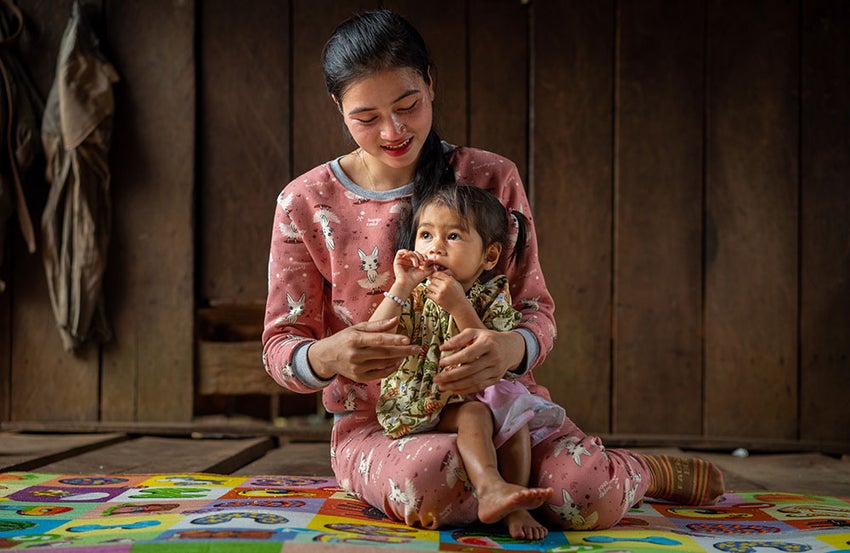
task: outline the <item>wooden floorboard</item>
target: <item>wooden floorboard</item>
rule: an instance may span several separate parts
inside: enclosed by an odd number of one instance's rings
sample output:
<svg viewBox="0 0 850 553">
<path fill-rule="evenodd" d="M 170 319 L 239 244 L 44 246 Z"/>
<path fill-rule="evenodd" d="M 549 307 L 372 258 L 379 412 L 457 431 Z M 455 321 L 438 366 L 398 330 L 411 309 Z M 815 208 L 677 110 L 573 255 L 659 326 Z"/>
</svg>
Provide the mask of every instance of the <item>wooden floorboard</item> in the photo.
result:
<svg viewBox="0 0 850 553">
<path fill-rule="evenodd" d="M 250 475 L 332 476 L 328 441 L 290 442 L 290 438 L 272 435 L 234 437 L 225 431 L 219 434 L 198 433 L 195 438 L 184 436 L 138 436 L 124 433 L 56 434 L 0 432 L 0 472 L 23 471 L 65 474 L 109 474 L 204 473 Z M 850 497 L 850 456 L 840 457 L 813 452 L 767 453 L 752 453 L 745 457 L 732 456 L 729 452 L 684 449 L 663 444 L 657 447 L 629 447 L 634 451 L 644 454 L 664 454 L 680 456 L 697 456 L 716 463 L 724 472 L 728 491 L 769 491 Z"/>
<path fill-rule="evenodd" d="M 234 474 L 241 475 L 286 475 L 309 476 L 334 476 L 330 464 L 329 443 L 285 443 L 278 448 L 270 451 L 261 458 L 237 470 Z"/>
<path fill-rule="evenodd" d="M 261 456 L 275 445 L 270 437 L 235 439 L 192 439 L 149 437 L 141 437 L 130 441 L 123 442 L 52 463 L 38 468 L 38 472 L 65 474 L 143 474 L 166 473 L 191 473 L 200 472 L 228 474 Z"/>
<path fill-rule="evenodd" d="M 329 442 L 332 427 L 329 421 L 316 424 L 291 424 L 282 426 L 261 422 L 196 422 L 184 423 L 126 422 L 72 421 L 15 421 L 13 422 L 0 422 L 0 430 L 6 432 L 29 433 L 92 433 L 115 432 L 139 435 L 170 436 L 232 437 L 271 436 L 301 442 L 311 441 L 318 442 Z"/>
<path fill-rule="evenodd" d="M 121 433 L 97 434 L 20 434 L 4 432 L 0 432 L 0 471 L 26 471 L 110 445 L 124 440 L 128 437 Z"/>
<path fill-rule="evenodd" d="M 744 458 L 712 453 L 700 454 L 700 456 L 717 464 L 726 475 L 737 478 L 744 478 L 767 490 L 819 495 L 837 496 L 850 498 L 850 461 L 844 461 L 816 453 L 780 454 L 753 454 Z M 742 488 L 727 484 L 728 489 L 744 491 Z M 753 486 L 748 486 L 746 490 L 752 490 Z M 734 483 L 734 479 L 726 478 Z"/>
<path fill-rule="evenodd" d="M 670 447 L 646 448 L 630 448 L 637 453 L 649 455 L 693 456 L 714 462 L 724 474 L 727 491 L 779 491 L 805 494 L 850 497 L 850 460 L 843 460 L 817 453 L 749 454 L 745 457 L 734 456 L 730 453 L 723 453 L 685 450 Z"/>
</svg>

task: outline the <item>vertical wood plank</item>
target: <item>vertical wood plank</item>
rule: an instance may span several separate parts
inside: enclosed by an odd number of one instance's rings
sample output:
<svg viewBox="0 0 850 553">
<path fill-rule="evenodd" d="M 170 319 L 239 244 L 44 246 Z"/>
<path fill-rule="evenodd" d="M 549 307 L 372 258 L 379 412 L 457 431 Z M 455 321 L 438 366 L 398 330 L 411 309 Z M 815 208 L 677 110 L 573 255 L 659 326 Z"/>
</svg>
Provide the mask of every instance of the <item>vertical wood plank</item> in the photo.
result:
<svg viewBox="0 0 850 553">
<path fill-rule="evenodd" d="M 72 0 L 27 0 L 17 3 L 25 16 L 25 29 L 18 42 L 19 52 L 26 68 L 36 87 L 42 96 L 42 100 L 46 100 L 49 91 L 55 79 L 56 71 L 56 62 L 62 37 L 72 10 Z M 92 7 L 86 13 L 97 13 L 103 1 L 93 0 L 85 4 Z M 97 33 L 102 31 L 102 22 L 94 21 Z"/>
<path fill-rule="evenodd" d="M 185 421 L 192 416 L 194 273 L 194 233 L 195 67 L 194 59 L 195 13 L 193 0 L 123 0 L 107 2 L 107 29 L 112 61 L 123 78 L 116 88 L 116 110 L 114 142 L 111 159 L 114 226 L 108 272 L 108 291 L 116 339 L 103 349 L 102 420 Z"/>
<path fill-rule="evenodd" d="M 528 51 L 528 22 L 530 7 L 514 0 L 471 0 L 469 24 L 470 63 L 470 145 L 504 155 L 516 163 L 521 176 L 527 177 L 529 56 Z"/>
<path fill-rule="evenodd" d="M 536 380 L 549 387 L 555 400 L 566 407 L 569 416 L 586 431 L 605 432 L 610 429 L 610 397 L 612 160 L 613 31 L 614 9 L 612 0 L 595 2 L 537 2 L 533 4 L 534 123 L 532 141 L 534 149 L 531 199 L 538 224 L 541 263 L 555 301 L 559 338 L 544 365 L 535 370 Z"/>
<path fill-rule="evenodd" d="M 465 145 L 469 143 L 469 103 L 468 70 L 467 63 L 469 54 L 467 44 L 468 29 L 467 20 L 467 1 L 443 0 L 424 2 L 417 0 L 388 0 L 383 3 L 385 7 L 403 16 L 414 25 L 423 37 L 429 49 L 434 65 L 432 76 L 435 82 L 434 125 L 439 135 L 448 142 L 458 145 Z"/>
<path fill-rule="evenodd" d="M 40 223 L 48 188 L 47 182 L 40 180 L 41 188 L 27 189 L 33 223 L 36 228 L 38 252 L 32 256 L 27 253 L 17 231 L 10 233 L 16 255 L 12 269 L 12 298 L 10 351 L 11 355 L 10 406 L 10 420 L 96 420 L 98 415 L 99 370 L 97 345 L 87 345 L 75 354 L 63 350 L 50 301 L 41 258 Z M 20 44 L 22 59 L 44 100 L 54 82 L 59 46 L 70 15 L 72 1 L 31 1 L 21 6 L 28 26 Z M 95 1 L 87 12 L 96 16 L 100 3 Z M 98 31 L 100 21 L 92 21 Z"/>
<path fill-rule="evenodd" d="M 617 80 L 616 192 L 615 206 L 614 341 L 613 432 L 699 434 L 701 430 L 702 363 L 701 358 L 703 111 L 704 88 L 703 69 L 703 34 L 704 8 L 701 0 L 682 2 L 675 0 L 626 0 L 619 3 L 619 58 Z"/>
<path fill-rule="evenodd" d="M 742 3 L 722 0 L 709 1 L 709 86 L 707 136 L 707 219 L 705 320 L 706 344 L 705 434 L 791 439 L 797 437 L 798 399 L 797 387 L 798 201 L 798 139 L 799 31 L 798 8 L 795 4 L 763 1 Z"/>
<path fill-rule="evenodd" d="M 260 301 L 265 299 L 267 284 L 268 244 L 273 215 L 273 201 L 282 187 L 290 180 L 290 126 L 289 80 L 290 37 L 289 3 L 276 0 L 256 0 L 237 6 L 229 0 L 216 0 L 200 3 L 200 76 L 199 165 L 201 189 L 198 193 L 200 245 L 200 296 L 203 300 Z"/>
<path fill-rule="evenodd" d="M 378 8 L 378 0 L 293 0 L 292 27 L 293 32 L 292 55 L 292 89 L 293 177 L 301 174 L 320 164 L 353 150 L 357 146 L 347 133 L 339 113 L 327 93 L 322 75 L 321 60 L 322 49 L 336 26 L 359 11 Z M 273 204 L 269 205 L 273 215 Z"/>
<path fill-rule="evenodd" d="M 11 305 L 10 301 L 11 293 L 8 265 L 11 256 L 0 252 L 2 259 L 2 270 L 0 270 L 0 277 L 6 284 L 6 290 L 0 293 L 0 422 L 9 420 L 11 413 L 11 369 L 12 365 L 11 338 Z M 11 246 L 11 240 L 7 238 L 8 243 L 5 247 L 7 253 Z"/>
<path fill-rule="evenodd" d="M 802 237 L 801 250 L 801 389 L 800 438 L 811 440 L 850 440 L 850 425 L 847 420 L 847 400 L 850 396 L 848 369 L 850 365 L 850 213 L 850 121 L 850 100 L 846 91 L 850 88 L 850 3 L 839 0 L 804 1 L 802 49 L 803 80 L 801 146 Z"/>
</svg>

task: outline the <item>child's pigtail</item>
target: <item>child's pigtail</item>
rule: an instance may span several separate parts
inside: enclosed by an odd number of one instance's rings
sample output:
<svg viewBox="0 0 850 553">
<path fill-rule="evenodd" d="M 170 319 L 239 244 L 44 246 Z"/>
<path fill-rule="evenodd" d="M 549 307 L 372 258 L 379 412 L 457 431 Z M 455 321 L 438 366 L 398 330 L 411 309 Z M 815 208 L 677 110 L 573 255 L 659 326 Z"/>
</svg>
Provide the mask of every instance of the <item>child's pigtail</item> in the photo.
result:
<svg viewBox="0 0 850 553">
<path fill-rule="evenodd" d="M 524 259 L 530 226 L 530 220 L 523 214 L 516 210 L 508 209 L 508 214 L 509 220 L 513 222 L 517 229 L 517 235 L 515 244 L 508 261 L 518 266 L 522 264 Z"/>
</svg>

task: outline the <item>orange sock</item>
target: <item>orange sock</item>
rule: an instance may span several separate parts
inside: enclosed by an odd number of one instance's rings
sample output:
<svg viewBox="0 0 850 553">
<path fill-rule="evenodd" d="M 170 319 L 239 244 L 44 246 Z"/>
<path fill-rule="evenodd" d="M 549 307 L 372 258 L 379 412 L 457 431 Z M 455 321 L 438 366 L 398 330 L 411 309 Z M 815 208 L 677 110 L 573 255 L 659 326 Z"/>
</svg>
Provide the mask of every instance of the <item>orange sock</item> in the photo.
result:
<svg viewBox="0 0 850 553">
<path fill-rule="evenodd" d="M 714 464 L 704 460 L 695 458 L 680 458 L 663 455 L 642 455 L 650 471 L 651 481 L 646 495 L 658 499 L 662 499 L 686 505 L 707 505 L 714 504 L 725 492 L 725 484 L 723 474 Z"/>
</svg>

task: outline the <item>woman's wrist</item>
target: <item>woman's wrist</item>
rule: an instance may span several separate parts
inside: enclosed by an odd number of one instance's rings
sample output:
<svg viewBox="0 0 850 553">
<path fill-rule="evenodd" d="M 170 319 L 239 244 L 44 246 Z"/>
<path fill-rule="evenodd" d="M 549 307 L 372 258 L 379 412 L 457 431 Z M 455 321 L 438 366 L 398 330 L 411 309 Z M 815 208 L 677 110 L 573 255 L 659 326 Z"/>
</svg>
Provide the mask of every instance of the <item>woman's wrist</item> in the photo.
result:
<svg viewBox="0 0 850 553">
<path fill-rule="evenodd" d="M 526 358 L 527 351 L 525 337 L 519 332 L 514 331 L 505 333 L 506 337 L 509 336 L 517 346 L 515 347 L 512 345 L 509 349 L 511 357 L 508 361 L 506 373 L 521 374 L 525 372 L 525 367 L 523 366 L 523 362 Z"/>
<path fill-rule="evenodd" d="M 323 380 L 329 380 L 336 376 L 336 372 L 333 371 L 333 369 L 327 368 L 322 360 L 322 354 L 324 347 L 323 340 L 318 340 L 312 344 L 307 351 L 307 360 L 310 368 L 317 377 Z"/>
</svg>

